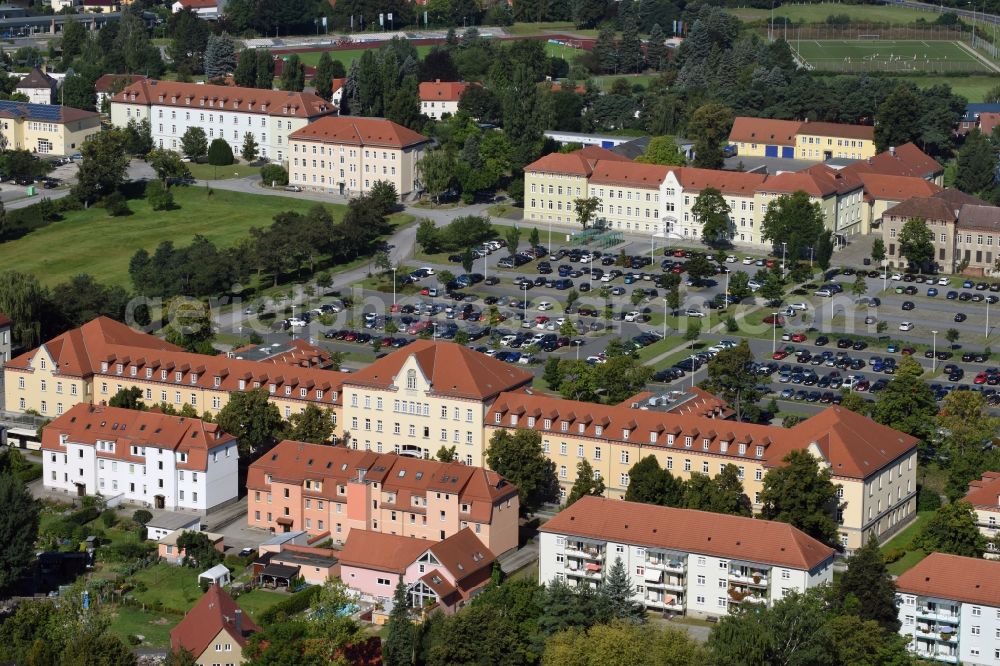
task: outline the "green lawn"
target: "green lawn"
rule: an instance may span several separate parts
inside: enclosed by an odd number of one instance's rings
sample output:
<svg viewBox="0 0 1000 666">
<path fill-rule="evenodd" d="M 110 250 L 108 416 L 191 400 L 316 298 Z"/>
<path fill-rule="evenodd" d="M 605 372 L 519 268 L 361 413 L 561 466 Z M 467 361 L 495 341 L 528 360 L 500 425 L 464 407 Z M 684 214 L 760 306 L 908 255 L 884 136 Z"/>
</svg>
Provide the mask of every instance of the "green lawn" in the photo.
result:
<svg viewBox="0 0 1000 666">
<path fill-rule="evenodd" d="M 647 88 L 650 83 L 658 77 L 658 75 L 652 74 L 636 74 L 634 75 L 609 75 L 593 77 L 597 84 L 601 90 L 609 90 L 616 79 L 625 79 L 631 85 L 639 84 Z"/>
<path fill-rule="evenodd" d="M 187 165 L 193 177 L 200 180 L 220 180 L 238 178 L 244 178 L 250 176 L 258 175 L 261 167 L 242 164 L 236 164 L 226 167 L 217 167 L 209 164 L 193 163 L 188 163 Z M 242 149 L 242 145 L 238 146 L 232 146 L 235 152 Z"/>
<path fill-rule="evenodd" d="M 266 227 L 277 213 L 289 210 L 304 212 L 314 205 L 314 201 L 282 197 L 265 196 L 217 190 L 209 197 L 204 187 L 180 187 L 173 190 L 178 209 L 167 211 L 153 211 L 145 200 L 129 200 L 132 216 L 111 218 L 102 207 L 67 213 L 66 218 L 16 240 L 0 244 L 0 265 L 36 275 L 43 284 L 52 286 L 80 273 L 88 273 L 103 283 L 130 287 L 128 264 L 135 251 L 142 247 L 151 253 L 162 240 L 172 240 L 176 246 L 187 245 L 196 234 L 201 234 L 221 247 L 230 246 L 246 235 L 251 227 Z M 344 205 L 327 205 L 336 220 L 343 216 Z"/>
<path fill-rule="evenodd" d="M 128 644 L 130 636 L 142 636 L 144 640 L 142 645 L 146 647 L 166 647 L 170 644 L 169 632 L 180 620 L 182 616 L 167 614 L 157 613 L 131 608 L 118 608 L 114 613 L 109 627 L 110 631 Z"/>
<path fill-rule="evenodd" d="M 256 621 L 260 613 L 281 601 L 287 599 L 289 595 L 262 589 L 255 589 L 247 593 L 240 595 L 237 600 L 238 605 Z"/>
<path fill-rule="evenodd" d="M 556 33 L 577 35 L 596 36 L 598 30 L 592 29 L 577 29 L 572 22 L 544 22 L 540 23 L 517 23 L 506 28 L 508 33 L 516 35 L 533 35 L 547 33 Z"/>
<path fill-rule="evenodd" d="M 971 102 L 982 102 L 989 91 L 997 85 L 999 79 L 995 76 L 984 75 L 982 76 L 957 76 L 953 77 L 941 76 L 923 76 L 910 79 L 919 87 L 926 88 L 936 85 L 945 84 L 949 85 L 955 93 L 967 98 Z"/>
<path fill-rule="evenodd" d="M 918 512 L 917 518 L 911 525 L 897 534 L 882 546 L 883 552 L 893 549 L 902 549 L 907 551 L 903 558 L 888 565 L 889 572 L 894 575 L 899 575 L 911 568 L 927 556 L 923 550 L 912 548 L 912 541 L 922 528 L 924 523 L 933 515 L 933 511 Z"/>
<path fill-rule="evenodd" d="M 639 360 L 644 363 L 669 350 L 684 342 L 683 337 L 670 335 L 668 331 L 667 337 L 640 350 L 639 355 Z M 661 364 L 657 364 L 657 366 L 668 367 Z"/>
<path fill-rule="evenodd" d="M 825 23 L 827 16 L 845 14 L 850 16 L 851 20 L 858 23 L 873 22 L 904 24 L 913 22 L 920 17 L 932 22 L 936 16 L 936 13 L 905 8 L 882 5 L 847 5 L 836 3 L 822 3 L 818 4 L 799 4 L 775 7 L 772 14 L 776 17 L 787 17 L 797 23 Z M 767 21 L 771 14 L 770 9 L 742 8 L 734 8 L 729 11 L 743 21 Z"/>
<path fill-rule="evenodd" d="M 130 593 L 137 601 L 148 606 L 160 603 L 165 608 L 185 614 L 203 594 L 197 582 L 198 569 L 168 564 L 161 562 L 139 572 L 132 577 L 133 582 L 142 582 L 146 589 L 142 591 L 134 590 Z"/>
</svg>

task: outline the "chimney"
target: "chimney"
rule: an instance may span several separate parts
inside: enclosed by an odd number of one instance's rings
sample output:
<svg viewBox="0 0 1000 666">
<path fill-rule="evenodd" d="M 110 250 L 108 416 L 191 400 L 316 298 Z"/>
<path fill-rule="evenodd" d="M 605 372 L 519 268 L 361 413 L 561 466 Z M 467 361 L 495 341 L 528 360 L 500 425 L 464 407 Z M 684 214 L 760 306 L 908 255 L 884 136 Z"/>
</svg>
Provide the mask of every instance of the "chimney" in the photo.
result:
<svg viewBox="0 0 1000 666">
<path fill-rule="evenodd" d="M 242 627 L 242 610 L 238 608 L 235 610 L 234 623 L 235 628 L 238 635 L 242 636 L 243 632 Z"/>
<path fill-rule="evenodd" d="M 892 157 L 895 157 L 896 153 L 896 150 L 894 146 L 890 146 L 889 148 L 889 152 Z"/>
</svg>

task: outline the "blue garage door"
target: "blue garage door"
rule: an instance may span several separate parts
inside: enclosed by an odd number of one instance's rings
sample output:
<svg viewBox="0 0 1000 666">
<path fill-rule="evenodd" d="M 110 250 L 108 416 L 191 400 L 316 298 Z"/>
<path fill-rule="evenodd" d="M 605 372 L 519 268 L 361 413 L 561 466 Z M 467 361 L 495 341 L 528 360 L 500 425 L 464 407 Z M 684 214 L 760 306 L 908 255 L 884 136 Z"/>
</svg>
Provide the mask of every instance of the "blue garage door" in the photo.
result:
<svg viewBox="0 0 1000 666">
<path fill-rule="evenodd" d="M 615 147 L 615 143 L 614 141 L 602 140 L 601 145 L 602 148 L 609 149 Z"/>
<path fill-rule="evenodd" d="M 782 157 L 790 159 L 794 158 L 794 147 L 782 147 Z"/>
<path fill-rule="evenodd" d="M 765 148 L 765 157 L 778 157 L 778 146 L 768 145 Z"/>
</svg>

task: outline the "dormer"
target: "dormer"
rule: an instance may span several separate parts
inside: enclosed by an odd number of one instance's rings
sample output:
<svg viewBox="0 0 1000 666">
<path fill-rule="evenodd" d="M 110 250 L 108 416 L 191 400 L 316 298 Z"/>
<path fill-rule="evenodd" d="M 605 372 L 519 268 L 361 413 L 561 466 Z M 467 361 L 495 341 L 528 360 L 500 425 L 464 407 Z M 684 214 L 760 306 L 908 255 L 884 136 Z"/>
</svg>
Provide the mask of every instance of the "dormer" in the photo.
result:
<svg viewBox="0 0 1000 666">
<path fill-rule="evenodd" d="M 177 96 L 175 95 L 174 94 L 171 98 L 171 103 L 176 103 L 177 101 Z"/>
<path fill-rule="evenodd" d="M 160 94 L 158 98 L 158 101 L 162 103 L 165 99 L 165 96 L 162 94 Z"/>
</svg>

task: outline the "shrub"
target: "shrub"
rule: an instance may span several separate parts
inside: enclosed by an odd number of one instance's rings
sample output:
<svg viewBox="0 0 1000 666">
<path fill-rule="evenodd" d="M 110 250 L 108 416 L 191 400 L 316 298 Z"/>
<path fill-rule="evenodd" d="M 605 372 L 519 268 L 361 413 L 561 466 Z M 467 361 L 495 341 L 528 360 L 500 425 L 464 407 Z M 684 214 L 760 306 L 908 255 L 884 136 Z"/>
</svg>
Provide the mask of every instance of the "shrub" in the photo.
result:
<svg viewBox="0 0 1000 666">
<path fill-rule="evenodd" d="M 120 192 L 116 191 L 106 197 L 104 201 L 105 208 L 110 216 L 115 217 L 125 216 L 131 214 L 131 211 L 124 196 Z"/>
<path fill-rule="evenodd" d="M 939 494 L 923 486 L 918 487 L 917 506 L 917 511 L 937 511 L 941 506 L 941 499 Z"/>
<path fill-rule="evenodd" d="M 906 550 L 899 548 L 890 548 L 883 552 L 884 559 L 887 564 L 893 563 L 899 560 L 906 555 Z"/>
<path fill-rule="evenodd" d="M 68 522 L 77 525 L 82 525 L 92 521 L 99 517 L 100 513 L 99 509 L 95 506 L 91 505 L 75 511 L 64 519 Z"/>
<path fill-rule="evenodd" d="M 137 523 L 144 526 L 153 518 L 151 512 L 145 509 L 140 509 L 135 511 L 132 517 L 132 520 Z"/>
<path fill-rule="evenodd" d="M 266 625 L 306 610 L 318 596 L 322 588 L 318 586 L 311 586 L 294 594 L 260 613 L 258 620 L 259 624 Z"/>
<path fill-rule="evenodd" d="M 146 197 L 153 210 L 171 210 L 174 206 L 174 200 L 172 192 L 164 186 L 162 182 L 158 180 L 152 180 L 146 186 Z"/>
<path fill-rule="evenodd" d="M 118 517 L 115 511 L 111 509 L 107 509 L 102 512 L 100 516 L 101 520 L 105 527 L 109 528 L 114 526 L 118 521 Z"/>
<path fill-rule="evenodd" d="M 288 184 L 288 173 L 284 168 L 276 164 L 268 164 L 261 168 L 260 173 L 262 181 L 265 185 L 283 186 Z"/>
<path fill-rule="evenodd" d="M 208 164 L 215 166 L 225 166 L 232 165 L 234 161 L 234 156 L 231 148 L 224 138 L 219 137 L 214 139 L 211 143 L 208 150 Z"/>
<path fill-rule="evenodd" d="M 738 331 L 738 323 L 734 316 L 728 316 L 725 321 L 726 330 L 730 333 L 734 333 Z"/>
</svg>

